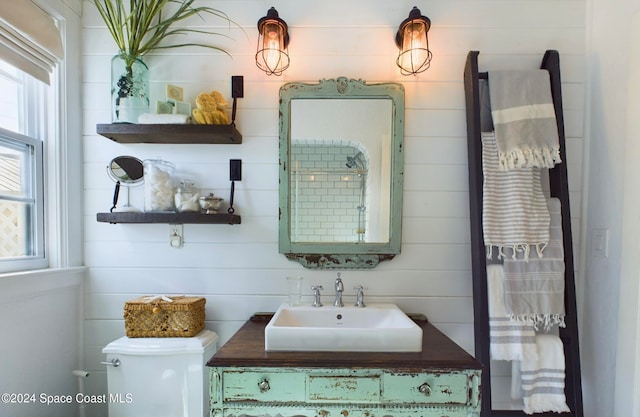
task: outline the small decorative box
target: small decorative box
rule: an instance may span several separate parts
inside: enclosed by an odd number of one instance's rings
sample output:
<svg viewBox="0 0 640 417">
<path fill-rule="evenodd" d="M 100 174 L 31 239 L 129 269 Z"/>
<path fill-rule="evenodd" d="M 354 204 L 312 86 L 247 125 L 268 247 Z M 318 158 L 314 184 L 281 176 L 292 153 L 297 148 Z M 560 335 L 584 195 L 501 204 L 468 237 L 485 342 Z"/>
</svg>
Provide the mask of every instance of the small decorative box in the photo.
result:
<svg viewBox="0 0 640 417">
<path fill-rule="evenodd" d="M 204 329 L 206 299 L 201 297 L 175 296 L 144 296 L 133 300 L 126 301 L 124 307 L 124 315 L 126 336 L 133 338 L 138 337 L 190 337 L 194 336 Z"/>
</svg>

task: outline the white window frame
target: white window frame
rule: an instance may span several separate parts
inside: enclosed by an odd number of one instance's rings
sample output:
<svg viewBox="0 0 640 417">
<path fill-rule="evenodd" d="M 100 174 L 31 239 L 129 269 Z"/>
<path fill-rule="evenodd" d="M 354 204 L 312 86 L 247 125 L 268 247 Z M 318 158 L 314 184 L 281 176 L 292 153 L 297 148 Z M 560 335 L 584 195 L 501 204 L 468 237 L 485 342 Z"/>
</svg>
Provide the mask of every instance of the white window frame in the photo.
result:
<svg viewBox="0 0 640 417">
<path fill-rule="evenodd" d="M 45 172 L 44 143 L 47 133 L 50 116 L 48 109 L 55 110 L 55 106 L 51 106 L 51 96 L 56 96 L 55 86 L 49 87 L 27 75 L 20 77 L 21 85 L 18 98 L 19 112 L 19 128 L 24 134 L 0 128 L 0 139 L 9 144 L 24 145 L 32 147 L 34 153 L 31 159 L 33 163 L 29 178 L 35 207 L 34 213 L 35 217 L 31 223 L 34 230 L 31 246 L 35 248 L 34 255 L 13 258 L 0 258 L 0 273 L 41 269 L 49 266 L 45 220 L 45 207 L 46 203 L 44 186 L 45 180 Z M 51 140 L 56 140 L 52 136 Z"/>
</svg>

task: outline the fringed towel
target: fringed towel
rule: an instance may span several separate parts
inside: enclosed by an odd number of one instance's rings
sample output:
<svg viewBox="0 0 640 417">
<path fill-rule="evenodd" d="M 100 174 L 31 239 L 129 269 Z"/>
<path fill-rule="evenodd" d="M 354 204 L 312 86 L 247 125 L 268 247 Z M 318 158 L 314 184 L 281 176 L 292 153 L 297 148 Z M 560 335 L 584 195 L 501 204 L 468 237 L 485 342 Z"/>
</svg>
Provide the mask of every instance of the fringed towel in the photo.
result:
<svg viewBox="0 0 640 417">
<path fill-rule="evenodd" d="M 483 228 L 484 242 L 487 247 L 488 257 L 492 256 L 493 247 L 497 247 L 500 255 L 505 247 L 510 247 L 522 252 L 527 258 L 531 247 L 535 248 L 537 253 L 541 253 L 549 241 L 549 231 L 550 219 L 545 196 L 542 191 L 541 170 L 534 168 L 522 168 L 509 171 L 500 171 L 498 167 L 498 157 L 495 136 L 493 132 L 483 132 L 482 137 L 482 160 L 484 180 L 483 187 Z"/>
<path fill-rule="evenodd" d="M 527 260 L 522 253 L 517 252 L 513 254 L 511 249 L 505 249 L 504 267 L 504 291 L 506 312 L 509 317 L 516 320 L 531 323 L 536 329 L 540 328 L 547 330 L 554 325 L 565 326 L 565 307 L 564 302 L 565 282 L 564 278 L 565 272 L 562 225 L 561 204 L 557 198 L 549 198 L 547 202 L 551 221 L 549 229 L 550 233 L 550 239 L 542 258 L 536 252 L 532 252 Z"/>
<path fill-rule="evenodd" d="M 537 360 L 521 361 L 521 375 L 524 405 L 524 413 L 529 414 L 548 412 L 569 412 L 570 410 L 566 403 L 566 398 L 564 393 L 565 381 L 565 362 L 562 342 L 558 336 L 548 334 L 536 335 L 536 342 L 538 354 Z"/>
<path fill-rule="evenodd" d="M 534 326 L 530 323 L 514 321 L 508 318 L 505 310 L 503 288 L 504 275 L 502 265 L 495 264 L 487 266 L 488 307 L 489 311 L 489 333 L 491 358 L 495 360 L 520 360 L 524 359 L 535 360 L 537 356 Z"/>
<path fill-rule="evenodd" d="M 560 157 L 559 137 L 552 98 L 548 70 L 535 70 L 533 71 L 493 71 L 489 73 L 489 87 L 491 106 L 491 112 L 496 134 L 500 165 L 501 170 L 530 167 L 551 168 L 557 163 L 561 162 Z"/>
</svg>

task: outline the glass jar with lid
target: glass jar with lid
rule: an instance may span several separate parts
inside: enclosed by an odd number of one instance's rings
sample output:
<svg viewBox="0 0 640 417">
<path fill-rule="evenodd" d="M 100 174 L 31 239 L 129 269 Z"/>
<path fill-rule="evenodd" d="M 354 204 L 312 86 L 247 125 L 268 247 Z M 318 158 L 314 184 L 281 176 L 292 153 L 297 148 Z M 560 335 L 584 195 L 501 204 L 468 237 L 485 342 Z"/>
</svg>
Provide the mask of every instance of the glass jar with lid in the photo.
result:
<svg viewBox="0 0 640 417">
<path fill-rule="evenodd" d="M 144 202 L 145 212 L 170 211 L 174 211 L 175 207 L 174 202 L 174 188 L 173 175 L 176 167 L 171 162 L 158 159 L 143 160 L 144 184 Z"/>
<path fill-rule="evenodd" d="M 204 214 L 217 214 L 222 204 L 223 199 L 219 197 L 216 197 L 213 193 L 209 193 L 209 195 L 200 197 L 199 202 L 201 210 Z"/>
<path fill-rule="evenodd" d="M 199 203 L 200 194 L 198 189 L 195 186 L 195 182 L 190 179 L 182 179 L 175 192 L 175 206 L 177 212 L 198 212 L 200 208 Z"/>
</svg>

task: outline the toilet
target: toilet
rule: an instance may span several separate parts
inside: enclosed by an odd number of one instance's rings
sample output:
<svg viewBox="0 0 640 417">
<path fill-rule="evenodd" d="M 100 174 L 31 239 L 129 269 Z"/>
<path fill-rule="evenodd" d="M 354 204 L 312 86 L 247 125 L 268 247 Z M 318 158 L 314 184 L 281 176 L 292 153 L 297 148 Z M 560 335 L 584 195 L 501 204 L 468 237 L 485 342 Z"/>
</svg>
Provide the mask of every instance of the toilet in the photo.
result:
<svg viewBox="0 0 640 417">
<path fill-rule="evenodd" d="M 206 363 L 217 350 L 218 334 L 208 330 L 203 330 L 194 337 L 182 338 L 136 338 L 122 337 L 109 343 L 102 351 L 106 356 L 108 389 L 107 397 L 109 417 L 202 417 L 209 416 L 209 381 Z"/>
</svg>

